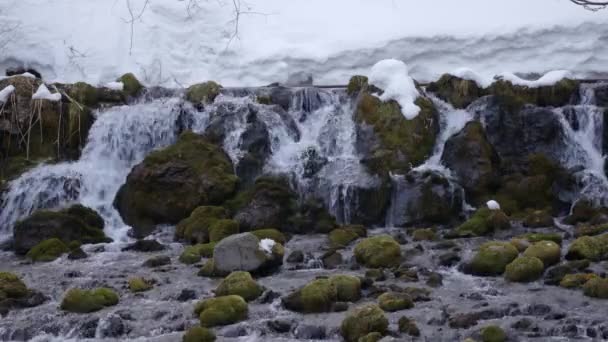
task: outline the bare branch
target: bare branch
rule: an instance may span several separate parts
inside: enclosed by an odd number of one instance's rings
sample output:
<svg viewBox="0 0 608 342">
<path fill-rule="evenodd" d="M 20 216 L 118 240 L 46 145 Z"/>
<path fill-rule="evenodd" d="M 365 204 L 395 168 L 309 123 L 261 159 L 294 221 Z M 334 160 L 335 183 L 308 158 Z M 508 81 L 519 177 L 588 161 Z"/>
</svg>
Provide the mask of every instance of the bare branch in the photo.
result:
<svg viewBox="0 0 608 342">
<path fill-rule="evenodd" d="M 606 8 L 608 5 L 608 1 L 599 1 L 579 0 L 569 0 L 574 4 L 582 6 L 586 9 L 593 11 L 597 11 Z"/>
<path fill-rule="evenodd" d="M 130 19 L 123 19 L 124 22 L 129 24 L 130 26 L 130 42 L 129 55 L 133 54 L 132 53 L 133 44 L 134 30 L 134 26 L 136 21 L 141 19 L 149 3 L 149 0 L 145 0 L 145 1 L 142 7 L 138 13 L 135 13 L 133 9 L 131 4 L 131 0 L 126 0 L 127 10 L 128 8 Z"/>
</svg>

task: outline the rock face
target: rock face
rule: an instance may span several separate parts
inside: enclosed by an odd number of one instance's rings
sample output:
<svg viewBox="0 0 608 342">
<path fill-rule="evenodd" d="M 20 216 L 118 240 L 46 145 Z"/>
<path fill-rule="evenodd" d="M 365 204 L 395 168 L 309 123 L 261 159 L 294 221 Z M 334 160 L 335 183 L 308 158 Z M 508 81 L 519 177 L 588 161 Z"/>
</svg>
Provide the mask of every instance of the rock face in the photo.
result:
<svg viewBox="0 0 608 342">
<path fill-rule="evenodd" d="M 38 211 L 27 218 L 17 223 L 13 231 L 14 245 L 17 254 L 26 254 L 29 250 L 43 241 L 54 238 L 61 240 L 64 244 L 68 244 L 73 241 L 78 241 L 81 243 L 93 243 L 110 242 L 111 240 L 104 235 L 103 228 L 103 219 L 93 210 L 80 205 L 76 205 L 69 208 L 56 212 L 44 210 Z"/>
<path fill-rule="evenodd" d="M 251 233 L 242 233 L 227 237 L 221 241 L 215 246 L 213 256 L 215 270 L 219 273 L 229 273 L 235 271 L 244 271 L 252 273 L 257 273 L 269 271 L 281 265 L 283 261 L 283 247 L 276 242 L 269 253 L 260 248 L 260 241 L 256 236 Z"/>
<path fill-rule="evenodd" d="M 185 218 L 198 206 L 218 204 L 223 202 L 232 195 L 239 179 L 234 175 L 231 161 L 225 153 L 218 147 L 210 143 L 202 137 L 191 132 L 184 132 L 175 144 L 163 150 L 153 152 L 141 163 L 134 167 L 128 176 L 126 182 L 119 191 L 115 200 L 115 205 L 125 222 L 133 227 L 133 232 L 136 237 L 142 237 L 148 235 L 153 229 L 156 224 L 167 223 L 176 223 Z"/>
</svg>

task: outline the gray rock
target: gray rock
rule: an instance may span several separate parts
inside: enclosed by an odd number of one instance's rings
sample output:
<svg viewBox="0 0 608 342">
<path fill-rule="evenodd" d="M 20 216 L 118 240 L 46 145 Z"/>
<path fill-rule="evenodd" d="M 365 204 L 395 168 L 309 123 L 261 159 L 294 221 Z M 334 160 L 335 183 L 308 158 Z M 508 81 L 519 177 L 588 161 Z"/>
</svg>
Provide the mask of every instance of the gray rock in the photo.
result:
<svg viewBox="0 0 608 342">
<path fill-rule="evenodd" d="M 215 268 L 218 272 L 227 273 L 234 271 L 262 272 L 282 264 L 282 255 L 273 254 L 269 255 L 262 251 L 259 247 L 260 240 L 254 235 L 250 233 L 242 233 L 230 236 L 222 240 L 215 246 L 213 255 L 214 257 Z"/>
</svg>

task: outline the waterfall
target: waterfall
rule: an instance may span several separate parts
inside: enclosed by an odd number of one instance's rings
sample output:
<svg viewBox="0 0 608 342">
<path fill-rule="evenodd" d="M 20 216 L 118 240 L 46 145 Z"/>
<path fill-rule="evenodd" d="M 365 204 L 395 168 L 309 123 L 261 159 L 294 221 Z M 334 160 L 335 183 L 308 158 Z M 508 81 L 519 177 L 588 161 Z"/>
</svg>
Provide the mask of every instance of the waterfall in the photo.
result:
<svg viewBox="0 0 608 342">
<path fill-rule="evenodd" d="M 125 240 L 127 228 L 112 204 L 117 191 L 124 182 L 131 168 L 142 160 L 151 150 L 169 145 L 175 140 L 177 131 L 177 119 L 181 111 L 191 109 L 178 98 L 168 98 L 126 106 L 114 107 L 94 113 L 98 117 L 90 130 L 86 145 L 79 161 L 54 164 L 42 164 L 27 172 L 9 184 L 9 191 L 4 195 L 0 209 L 0 241 L 11 237 L 13 223 L 38 209 L 47 208 L 60 208 L 76 202 L 97 210 L 106 222 L 105 234 L 116 240 Z"/>
</svg>

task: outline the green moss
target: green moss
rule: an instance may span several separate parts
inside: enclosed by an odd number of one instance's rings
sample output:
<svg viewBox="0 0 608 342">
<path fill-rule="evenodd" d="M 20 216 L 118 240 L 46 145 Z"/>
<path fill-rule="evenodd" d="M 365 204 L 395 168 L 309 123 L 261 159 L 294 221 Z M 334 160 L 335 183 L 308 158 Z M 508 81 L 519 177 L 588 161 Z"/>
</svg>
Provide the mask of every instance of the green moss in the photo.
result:
<svg viewBox="0 0 608 342">
<path fill-rule="evenodd" d="M 363 90 L 367 89 L 368 85 L 368 78 L 365 76 L 356 75 L 351 77 L 347 86 L 347 94 L 352 95 L 354 95 L 358 93 L 362 90 Z"/>
<path fill-rule="evenodd" d="M 228 218 L 228 211 L 222 207 L 212 206 L 202 206 L 197 208 L 191 213 L 189 217 L 183 220 L 177 225 L 175 235 L 177 239 L 184 239 L 192 243 L 204 243 L 209 242 L 209 230 L 212 224 L 218 220 Z"/>
<path fill-rule="evenodd" d="M 219 93 L 220 93 L 222 86 L 217 83 L 213 81 L 209 81 L 202 83 L 193 85 L 189 87 L 186 91 L 186 99 L 191 102 L 196 104 L 201 103 L 207 104 L 212 103 Z"/>
<path fill-rule="evenodd" d="M 123 74 L 117 81 L 123 82 L 123 92 L 127 95 L 133 97 L 139 95 L 144 88 L 135 75 L 131 73 Z"/>
<path fill-rule="evenodd" d="M 179 258 L 179 261 L 185 264 L 194 264 L 200 261 L 202 258 L 199 251 L 200 249 L 199 245 L 195 245 L 193 246 L 186 246 Z"/>
<path fill-rule="evenodd" d="M 79 204 L 76 204 L 62 211 L 64 213 L 71 216 L 78 218 L 83 221 L 92 228 L 96 228 L 101 230 L 105 227 L 105 223 L 103 219 L 96 211 L 92 209 Z"/>
<path fill-rule="evenodd" d="M 561 287 L 568 288 L 580 288 L 586 283 L 590 280 L 595 278 L 599 278 L 599 276 L 593 273 L 577 273 L 575 274 L 566 274 L 561 280 L 559 284 Z"/>
<path fill-rule="evenodd" d="M 63 254 L 69 252 L 69 248 L 60 240 L 56 238 L 48 239 L 43 241 L 31 249 L 26 255 L 30 259 L 35 262 L 49 262 L 54 260 L 58 258 Z"/>
<path fill-rule="evenodd" d="M 506 266 L 518 256 L 519 252 L 512 244 L 505 242 L 494 241 L 492 242 L 488 242 L 481 245 L 477 253 L 471 261 L 470 266 L 472 274 L 483 276 L 493 276 L 502 274 L 505 270 Z"/>
<path fill-rule="evenodd" d="M 317 279 L 304 286 L 300 291 L 303 312 L 313 313 L 314 312 L 326 312 L 330 311 L 333 304 L 337 299 L 337 289 L 334 283 L 327 279 Z"/>
<path fill-rule="evenodd" d="M 251 276 L 249 272 L 237 271 L 238 272 L 233 272 L 224 279 L 219 285 L 215 291 L 217 296 L 238 295 L 247 301 L 251 301 L 257 299 L 263 292 L 263 287 L 257 284 L 257 283 Z"/>
<path fill-rule="evenodd" d="M 336 288 L 337 296 L 337 301 L 348 302 L 355 302 L 361 298 L 361 281 L 358 277 L 347 275 L 336 275 L 329 278 L 330 283 Z"/>
<path fill-rule="evenodd" d="M 359 238 L 359 235 L 354 231 L 341 228 L 332 230 L 328 236 L 328 238 L 330 243 L 330 247 L 335 248 L 343 248 L 347 246 L 352 242 Z"/>
<path fill-rule="evenodd" d="M 79 103 L 79 104 L 91 107 L 96 107 L 99 101 L 97 88 L 83 82 L 77 82 L 70 87 L 68 91 L 68 95 Z"/>
<path fill-rule="evenodd" d="M 506 229 L 510 228 L 510 224 L 509 219 L 502 210 L 491 210 L 487 208 L 480 208 L 465 222 L 456 229 L 457 234 L 461 236 L 467 236 L 471 235 L 476 236 L 483 236 L 498 230 Z"/>
<path fill-rule="evenodd" d="M 375 342 L 380 341 L 383 337 L 383 335 L 377 332 L 372 332 L 358 339 L 358 342 Z"/>
<path fill-rule="evenodd" d="M 552 241 L 539 241 L 527 248 L 523 254 L 523 256 L 530 257 L 535 257 L 541 260 L 546 268 L 555 264 L 559 262 L 561 257 L 561 251 L 560 246 L 556 243 Z"/>
<path fill-rule="evenodd" d="M 564 222 L 571 225 L 574 225 L 581 222 L 587 222 L 591 220 L 602 213 L 602 210 L 595 207 L 591 201 L 583 200 L 578 200 L 573 206 L 570 215 L 564 219 Z"/>
<path fill-rule="evenodd" d="M 209 229 L 209 238 L 210 242 L 218 242 L 224 238 L 234 234 L 239 234 L 239 224 L 235 220 L 229 219 L 219 219 L 212 223 Z"/>
<path fill-rule="evenodd" d="M 608 279 L 604 278 L 595 277 L 588 280 L 583 286 L 583 291 L 585 296 L 604 299 L 608 299 Z"/>
<path fill-rule="evenodd" d="M 194 326 L 187 330 L 183 337 L 182 342 L 215 342 L 216 338 L 215 334 L 209 329 L 204 327 L 198 326 Z"/>
<path fill-rule="evenodd" d="M 515 238 L 518 238 L 526 240 L 531 243 L 539 242 L 540 241 L 552 241 L 560 245 L 561 245 L 563 239 L 561 234 L 557 233 L 527 233 L 518 236 Z"/>
<path fill-rule="evenodd" d="M 216 243 L 215 242 L 211 242 L 213 243 L 201 244 L 197 245 L 199 246 L 198 250 L 200 255 L 205 258 L 211 258 L 213 255 L 213 251 L 215 247 Z"/>
<path fill-rule="evenodd" d="M 504 342 L 507 340 L 507 336 L 503 329 L 498 326 L 492 325 L 484 327 L 481 331 L 481 334 L 482 342 Z"/>
<path fill-rule="evenodd" d="M 568 252 L 566 255 L 566 259 L 570 260 L 587 259 L 593 261 L 598 261 L 602 260 L 605 256 L 607 251 L 607 247 L 605 242 L 603 238 L 598 237 L 582 236 L 573 241 L 569 248 Z"/>
<path fill-rule="evenodd" d="M 433 241 L 437 239 L 438 238 L 436 232 L 432 229 L 417 229 L 412 232 L 412 237 L 414 241 Z"/>
<path fill-rule="evenodd" d="M 248 307 L 246 302 L 242 297 L 235 295 L 228 295 L 230 296 L 225 296 L 213 298 L 201 301 L 196 304 L 194 310 L 195 314 L 199 316 L 200 320 L 201 326 L 206 327 L 212 327 L 232 324 L 247 319 L 248 315 Z"/>
<path fill-rule="evenodd" d="M 133 277 L 135 278 L 130 278 L 128 281 L 129 290 L 134 293 L 139 292 L 144 292 L 149 290 L 153 288 L 153 284 L 145 279 L 141 277 Z"/>
<path fill-rule="evenodd" d="M 386 292 L 379 296 L 378 299 L 379 306 L 385 311 L 390 312 L 413 308 L 414 304 L 410 296 L 404 293 Z"/>
<path fill-rule="evenodd" d="M 545 227 L 549 227 L 553 226 L 553 218 L 550 213 L 546 208 L 545 210 L 531 210 L 526 216 L 523 222 L 524 226 L 534 228 Z"/>
<path fill-rule="evenodd" d="M 340 330 L 341 334 L 347 342 L 357 342 L 362 337 L 374 332 L 380 333 L 381 335 L 385 335 L 388 329 L 389 321 L 385 316 L 383 310 L 374 304 L 367 304 L 357 308 L 348 314 L 341 324 Z"/>
<path fill-rule="evenodd" d="M 406 318 L 405 316 L 400 318 L 398 322 L 398 326 L 399 332 L 408 334 L 408 335 L 416 337 L 420 336 L 420 331 L 415 322 L 407 317 Z"/>
<path fill-rule="evenodd" d="M 506 266 L 505 273 L 505 278 L 510 281 L 517 282 L 529 282 L 534 281 L 538 279 L 542 276 L 544 270 L 544 266 L 543 262 L 539 259 L 535 257 L 522 256 L 517 258 L 512 262 Z"/>
<path fill-rule="evenodd" d="M 7 298 L 20 298 L 25 296 L 28 292 L 26 285 L 22 282 L 18 276 L 12 273 L 6 272 L 0 272 L 0 294 Z"/>
<path fill-rule="evenodd" d="M 462 79 L 445 73 L 438 81 L 432 82 L 428 85 L 427 90 L 436 94 L 441 99 L 451 104 L 456 108 L 464 109 L 475 100 L 487 94 L 486 91 L 474 82 L 476 81 Z"/>
<path fill-rule="evenodd" d="M 263 239 L 270 239 L 283 245 L 287 242 L 285 235 L 276 229 L 259 229 L 261 230 L 257 230 L 250 232 L 253 234 L 258 237 L 258 239 L 262 240 Z"/>
<path fill-rule="evenodd" d="M 579 237 L 582 236 L 593 236 L 601 234 L 608 232 L 608 224 L 601 224 L 599 225 L 583 225 L 576 227 L 575 232 L 575 236 Z"/>
<path fill-rule="evenodd" d="M 578 81 L 567 79 L 562 80 L 550 86 L 531 88 L 524 86 L 517 86 L 508 81 L 500 80 L 493 83 L 488 89 L 490 93 L 497 96 L 501 101 L 515 109 L 519 108 L 525 104 L 533 104 L 542 107 L 551 106 L 556 107 L 560 107 L 569 103 L 573 95 L 577 94 L 579 83 Z"/>
<path fill-rule="evenodd" d="M 61 303 L 61 309 L 65 311 L 80 313 L 88 313 L 101 310 L 105 307 L 115 305 L 118 303 L 119 299 L 118 295 L 112 290 L 108 288 L 99 288 L 91 290 L 85 290 L 74 288 L 67 291 Z"/>
<path fill-rule="evenodd" d="M 399 244 L 390 235 L 379 235 L 364 239 L 355 246 L 354 252 L 357 262 L 369 268 L 378 268 L 395 266 L 400 263 L 401 253 Z"/>
</svg>

